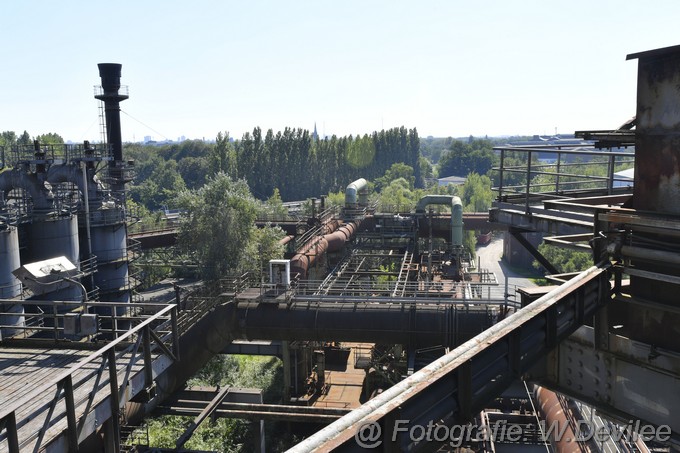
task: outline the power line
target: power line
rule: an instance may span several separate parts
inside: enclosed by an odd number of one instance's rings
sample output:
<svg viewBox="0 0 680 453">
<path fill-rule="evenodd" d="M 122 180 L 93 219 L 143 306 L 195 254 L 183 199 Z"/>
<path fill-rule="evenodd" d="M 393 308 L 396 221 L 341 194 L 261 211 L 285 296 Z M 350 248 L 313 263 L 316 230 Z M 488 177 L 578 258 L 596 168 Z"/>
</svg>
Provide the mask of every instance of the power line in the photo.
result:
<svg viewBox="0 0 680 453">
<path fill-rule="evenodd" d="M 121 112 L 125 114 L 127 116 L 150 130 L 156 134 L 160 136 L 165 140 L 168 141 L 169 139 L 163 134 L 157 131 L 151 127 L 139 120 L 129 114 L 125 111 L 121 110 Z"/>
</svg>

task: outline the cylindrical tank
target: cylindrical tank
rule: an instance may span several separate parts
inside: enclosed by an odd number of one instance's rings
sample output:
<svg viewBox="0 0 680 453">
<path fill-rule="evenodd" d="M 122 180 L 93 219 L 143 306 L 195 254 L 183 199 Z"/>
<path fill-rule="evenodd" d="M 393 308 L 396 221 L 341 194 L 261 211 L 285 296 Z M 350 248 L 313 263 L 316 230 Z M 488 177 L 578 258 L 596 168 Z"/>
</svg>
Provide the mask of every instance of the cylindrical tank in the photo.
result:
<svg viewBox="0 0 680 453">
<path fill-rule="evenodd" d="M 128 264 L 127 232 L 123 219 L 122 211 L 117 208 L 109 208 L 94 212 L 92 217 L 91 234 L 92 254 L 97 257 L 97 271 L 94 275 L 94 283 L 99 289 L 99 293 L 101 301 L 120 302 L 130 302 Z"/>
<path fill-rule="evenodd" d="M 21 260 L 25 264 L 45 260 L 61 256 L 65 257 L 80 270 L 80 254 L 78 228 L 78 215 L 70 215 L 53 218 L 43 218 L 35 217 L 28 227 L 29 238 L 26 256 Z M 75 284 L 59 290 L 32 297 L 33 300 L 47 300 L 80 301 L 84 298 L 81 287 Z M 68 311 L 68 307 L 61 307 L 58 312 Z M 52 310 L 48 307 L 40 307 L 43 311 Z"/>
<path fill-rule="evenodd" d="M 72 262 L 76 267 L 80 268 L 80 254 L 78 230 L 78 219 L 76 215 L 70 215 L 61 217 L 44 219 L 34 219 L 29 228 L 29 237 L 27 255 L 23 262 L 27 263 L 40 261 L 57 257 L 64 256 Z"/>
<path fill-rule="evenodd" d="M 20 266 L 20 257 L 19 250 L 18 231 L 16 227 L 4 225 L 4 229 L 0 229 L 0 299 L 11 299 L 20 295 L 21 291 L 21 285 L 18 279 L 11 272 Z M 0 310 L 4 313 L 14 313 L 11 315 L 0 315 L 0 325 L 7 326 L 23 326 L 25 321 L 23 314 L 24 310 L 23 305 L 0 304 Z M 5 327 L 1 330 L 0 335 L 5 338 L 21 331 Z"/>
</svg>

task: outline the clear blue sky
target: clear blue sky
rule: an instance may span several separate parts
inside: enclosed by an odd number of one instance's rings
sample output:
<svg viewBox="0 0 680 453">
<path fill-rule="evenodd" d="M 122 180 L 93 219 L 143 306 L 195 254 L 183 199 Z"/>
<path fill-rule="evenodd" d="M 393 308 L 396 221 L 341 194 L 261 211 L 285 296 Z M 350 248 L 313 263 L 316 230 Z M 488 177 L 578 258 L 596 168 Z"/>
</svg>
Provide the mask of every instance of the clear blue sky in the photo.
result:
<svg viewBox="0 0 680 453">
<path fill-rule="evenodd" d="M 0 35 L 4 63 L 0 75 L 0 130 L 28 131 L 32 136 L 53 131 L 72 141 L 98 140 L 97 102 L 93 98 L 93 85 L 99 85 L 97 62 L 123 63 L 123 84 L 129 85 L 130 99 L 122 103 L 124 140 L 155 138 L 213 138 L 221 130 L 237 138 L 257 126 L 279 130 L 287 126 L 311 129 L 316 121 L 319 133 L 346 135 L 396 126 L 417 127 L 421 136 L 514 135 L 614 128 L 634 115 L 637 62 L 624 59 L 630 53 L 679 44 L 680 1 L 657 1 L 495 1 L 237 1 L 26 1 L 2 1 Z"/>
</svg>

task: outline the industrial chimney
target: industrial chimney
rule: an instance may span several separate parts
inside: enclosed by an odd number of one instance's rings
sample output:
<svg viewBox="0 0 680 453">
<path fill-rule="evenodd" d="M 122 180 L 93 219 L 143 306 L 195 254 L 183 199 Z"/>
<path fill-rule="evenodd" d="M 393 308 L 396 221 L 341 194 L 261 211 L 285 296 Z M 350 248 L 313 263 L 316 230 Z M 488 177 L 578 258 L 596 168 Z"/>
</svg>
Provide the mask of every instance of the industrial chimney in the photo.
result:
<svg viewBox="0 0 680 453">
<path fill-rule="evenodd" d="M 112 149 L 113 159 L 109 164 L 111 176 L 113 180 L 112 187 L 113 191 L 122 191 L 124 187 L 123 175 L 122 174 L 123 167 L 122 138 L 120 116 L 120 108 L 119 103 L 129 97 L 127 94 L 122 94 L 119 92 L 121 87 L 120 82 L 122 65 L 114 63 L 100 63 L 98 66 L 102 84 L 101 86 L 102 90 L 94 97 L 104 103 L 106 124 L 107 142 Z"/>
</svg>

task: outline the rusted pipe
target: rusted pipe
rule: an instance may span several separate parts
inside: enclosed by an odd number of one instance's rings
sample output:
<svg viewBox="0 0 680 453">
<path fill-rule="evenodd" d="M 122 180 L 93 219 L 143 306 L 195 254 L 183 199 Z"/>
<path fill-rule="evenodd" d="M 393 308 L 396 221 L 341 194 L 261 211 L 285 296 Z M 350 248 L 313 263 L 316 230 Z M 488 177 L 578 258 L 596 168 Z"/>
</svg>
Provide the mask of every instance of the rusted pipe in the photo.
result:
<svg viewBox="0 0 680 453">
<path fill-rule="evenodd" d="M 300 275 L 301 278 L 306 278 L 309 270 L 315 263 L 318 257 L 322 256 L 328 252 L 335 252 L 341 249 L 347 241 L 351 239 L 359 227 L 359 221 L 352 221 L 338 228 L 337 231 L 322 236 L 316 240 L 309 242 L 299 250 L 297 254 L 291 259 L 291 269 L 290 267 L 291 276 Z"/>
<path fill-rule="evenodd" d="M 535 392 L 540 410 L 545 420 L 546 429 L 554 427 L 551 431 L 550 441 L 557 453 L 590 453 L 592 450 L 587 444 L 576 441 L 576 435 L 562 406 L 556 393 L 537 385 Z"/>
</svg>

